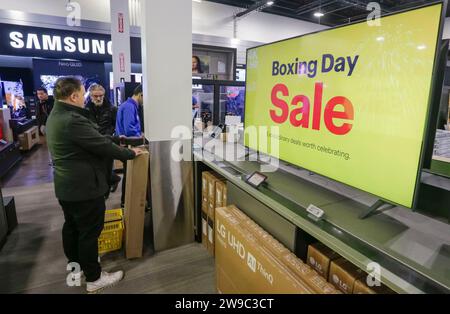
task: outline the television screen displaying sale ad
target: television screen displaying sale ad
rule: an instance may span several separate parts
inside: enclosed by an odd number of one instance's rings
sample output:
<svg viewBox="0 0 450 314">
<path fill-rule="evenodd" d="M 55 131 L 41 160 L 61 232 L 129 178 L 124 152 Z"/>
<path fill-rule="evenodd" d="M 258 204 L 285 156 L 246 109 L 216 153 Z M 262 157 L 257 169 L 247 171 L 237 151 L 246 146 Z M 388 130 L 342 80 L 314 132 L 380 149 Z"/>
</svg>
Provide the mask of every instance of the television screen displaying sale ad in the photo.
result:
<svg viewBox="0 0 450 314">
<path fill-rule="evenodd" d="M 293 164 L 375 195 L 386 201 L 412 208 L 429 110 L 429 102 L 440 24 L 442 3 L 384 17 L 373 23 L 363 22 L 282 41 L 247 50 L 247 80 L 245 118 L 245 128 L 265 128 L 268 144 L 264 145 L 246 138 L 246 145 L 251 148 L 276 157 Z M 277 152 L 272 151 L 271 141 L 279 141 Z M 277 132 L 270 131 L 275 127 L 279 128 Z"/>
</svg>

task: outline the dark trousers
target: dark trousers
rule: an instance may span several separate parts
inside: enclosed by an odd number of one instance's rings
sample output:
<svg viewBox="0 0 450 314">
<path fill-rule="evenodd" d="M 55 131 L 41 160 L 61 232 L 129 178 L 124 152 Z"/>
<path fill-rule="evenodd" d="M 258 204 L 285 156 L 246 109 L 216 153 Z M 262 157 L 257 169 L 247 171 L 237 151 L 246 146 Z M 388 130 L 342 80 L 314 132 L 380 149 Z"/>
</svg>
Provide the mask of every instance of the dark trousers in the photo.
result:
<svg viewBox="0 0 450 314">
<path fill-rule="evenodd" d="M 65 254 L 69 262 L 75 262 L 79 264 L 86 277 L 86 281 L 91 282 L 98 280 L 101 274 L 101 267 L 98 261 L 98 239 L 103 229 L 105 210 L 105 201 L 103 196 L 92 200 L 76 202 L 59 201 L 64 213 L 65 221 L 62 232 L 63 240 L 63 246 Z"/>
</svg>

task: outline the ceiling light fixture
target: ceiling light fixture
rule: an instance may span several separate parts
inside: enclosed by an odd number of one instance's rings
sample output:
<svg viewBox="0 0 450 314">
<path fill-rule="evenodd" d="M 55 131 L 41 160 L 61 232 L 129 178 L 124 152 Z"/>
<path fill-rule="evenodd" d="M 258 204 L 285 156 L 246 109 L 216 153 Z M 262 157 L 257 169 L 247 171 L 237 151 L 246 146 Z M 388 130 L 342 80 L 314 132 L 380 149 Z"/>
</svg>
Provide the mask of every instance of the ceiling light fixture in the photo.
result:
<svg viewBox="0 0 450 314">
<path fill-rule="evenodd" d="M 235 37 L 233 38 L 231 38 L 231 43 L 232 45 L 236 45 L 240 43 L 240 39 Z"/>
<path fill-rule="evenodd" d="M 267 3 L 265 3 L 269 6 L 270 6 L 274 4 L 274 1 L 267 1 Z"/>
<path fill-rule="evenodd" d="M 315 12 L 314 15 L 316 17 L 323 17 L 324 15 L 324 13 L 320 12 Z"/>
</svg>

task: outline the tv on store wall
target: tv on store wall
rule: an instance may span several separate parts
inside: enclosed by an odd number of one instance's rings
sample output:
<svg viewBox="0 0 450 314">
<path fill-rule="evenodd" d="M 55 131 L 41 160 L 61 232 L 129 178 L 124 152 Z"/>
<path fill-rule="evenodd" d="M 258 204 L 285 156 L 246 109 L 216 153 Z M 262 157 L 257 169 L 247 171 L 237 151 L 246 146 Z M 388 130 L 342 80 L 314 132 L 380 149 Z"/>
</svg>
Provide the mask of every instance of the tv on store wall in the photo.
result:
<svg viewBox="0 0 450 314">
<path fill-rule="evenodd" d="M 372 194 L 385 201 L 414 209 L 423 156 L 423 149 L 427 134 L 432 91 L 437 51 L 442 30 L 442 12 L 444 4 L 439 2 L 433 4 L 379 18 L 379 25 L 371 25 L 366 21 L 326 30 L 252 48 L 247 51 L 247 77 L 245 107 L 245 127 L 267 127 L 268 146 L 262 146 L 246 137 L 245 143 L 248 147 L 270 155 L 276 155 L 271 146 L 273 140 L 279 140 L 279 159 Z M 271 131 L 270 127 L 278 127 L 279 133 Z"/>
</svg>

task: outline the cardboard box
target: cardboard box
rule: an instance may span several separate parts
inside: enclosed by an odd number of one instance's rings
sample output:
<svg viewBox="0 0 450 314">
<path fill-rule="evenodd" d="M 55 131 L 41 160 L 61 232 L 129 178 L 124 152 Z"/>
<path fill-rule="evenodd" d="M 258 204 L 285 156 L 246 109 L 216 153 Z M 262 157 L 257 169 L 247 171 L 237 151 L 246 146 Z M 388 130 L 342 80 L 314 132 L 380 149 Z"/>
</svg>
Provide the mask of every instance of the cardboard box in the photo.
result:
<svg viewBox="0 0 450 314">
<path fill-rule="evenodd" d="M 123 162 L 119 160 L 114 160 L 114 170 L 123 170 Z"/>
<path fill-rule="evenodd" d="M 379 286 L 369 287 L 364 283 L 364 278 L 362 278 L 357 280 L 356 279 L 353 290 L 353 294 L 391 294 L 396 293 L 384 285 Z"/>
<path fill-rule="evenodd" d="M 308 246 L 307 263 L 309 265 L 328 281 L 330 265 L 333 260 L 340 258 L 340 255 L 335 252 L 323 244 L 321 243 L 316 243 Z"/>
<path fill-rule="evenodd" d="M 348 261 L 343 258 L 340 258 L 331 262 L 329 278 L 329 282 L 333 284 L 336 288 L 340 290 L 344 293 L 349 294 L 353 293 L 355 281 L 367 275 L 360 269 Z"/>
<path fill-rule="evenodd" d="M 233 215 L 240 220 L 243 227 L 244 227 L 254 235 L 255 235 L 262 245 L 272 253 L 276 258 L 281 259 L 285 255 L 292 253 L 279 242 L 275 239 L 250 218 L 241 211 L 234 205 L 231 205 L 227 207 Z"/>
<path fill-rule="evenodd" d="M 223 278 L 222 271 L 230 278 L 223 284 L 224 281 L 219 279 L 217 289 L 223 293 L 269 294 L 282 293 L 310 293 L 314 292 L 294 276 L 292 272 L 276 259 L 273 256 L 269 251 L 265 249 L 249 231 L 241 226 L 239 220 L 226 208 L 216 208 L 216 225 L 215 229 L 216 239 L 216 274 L 219 274 L 219 278 Z"/>
<path fill-rule="evenodd" d="M 217 184 L 225 180 L 212 172 L 207 175 L 207 213 L 208 217 L 207 221 L 208 233 L 207 238 L 208 236 L 208 250 L 210 254 L 214 256 L 214 239 L 215 237 L 214 233 L 214 229 L 216 201 L 216 188 Z"/>
<path fill-rule="evenodd" d="M 127 162 L 127 175 L 126 180 L 125 203 L 124 209 L 125 215 L 125 239 L 126 259 L 142 257 L 144 228 L 145 209 L 147 193 L 149 158 L 149 152 L 144 152 L 143 154 L 138 156 L 134 159 Z"/>
<path fill-rule="evenodd" d="M 208 216 L 207 221 L 208 221 L 207 226 L 207 248 L 209 253 L 213 256 L 215 255 L 215 243 L 214 224 L 214 218 L 211 218 L 211 216 Z"/>
<path fill-rule="evenodd" d="M 215 207 L 226 207 L 227 205 L 226 203 L 227 199 L 227 195 L 226 197 L 227 190 L 226 181 L 218 181 L 217 183 L 216 181 L 215 203 Z"/>
<path fill-rule="evenodd" d="M 201 225 L 202 243 L 203 245 L 207 250 L 208 246 L 207 236 L 208 228 L 207 226 L 208 222 L 208 182 L 209 178 L 211 175 L 211 173 L 207 171 L 203 171 L 205 172 L 202 172 L 202 191 L 201 212 Z"/>
<path fill-rule="evenodd" d="M 209 174 L 208 176 L 207 174 L 207 182 L 208 186 L 207 191 L 208 205 L 212 207 L 213 208 L 215 208 L 216 188 L 216 183 L 222 181 L 224 181 L 224 179 L 217 176 L 213 174 Z"/>
<path fill-rule="evenodd" d="M 203 172 L 202 173 L 202 196 L 204 196 L 206 200 L 207 199 L 208 189 L 208 179 L 210 175 L 210 172 L 206 171 L 205 171 Z"/>
<path fill-rule="evenodd" d="M 38 128 L 37 126 L 33 126 L 33 127 L 18 136 L 18 137 L 20 144 L 20 149 L 23 150 L 28 150 L 32 149 L 35 145 L 39 143 L 39 135 Z"/>
<path fill-rule="evenodd" d="M 241 225 L 254 235 L 261 245 L 265 247 L 273 256 L 282 262 L 303 282 L 316 293 L 327 294 L 335 294 L 340 293 L 334 286 L 328 283 L 326 279 L 322 277 L 314 270 L 309 266 L 305 264 L 285 247 L 236 207 L 231 204 L 228 208 L 233 215 L 240 221 Z"/>
<path fill-rule="evenodd" d="M 202 237 L 202 243 L 206 250 L 207 248 L 208 250 L 208 216 L 207 211 L 203 211 L 202 209 L 201 215 L 202 215 L 201 219 L 202 223 L 201 227 Z"/>
<path fill-rule="evenodd" d="M 339 294 L 342 293 L 338 290 L 324 278 L 308 265 L 304 263 L 292 253 L 283 257 L 283 261 L 287 266 L 291 270 L 317 294 Z"/>
<path fill-rule="evenodd" d="M 221 294 L 238 294 L 239 292 L 237 288 L 235 287 L 233 282 L 228 274 L 226 274 L 224 270 L 220 268 L 218 268 L 216 272 L 216 284 L 217 292 Z"/>
</svg>

